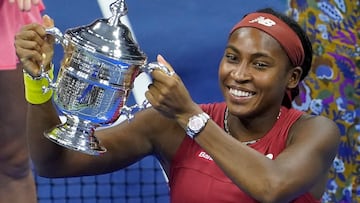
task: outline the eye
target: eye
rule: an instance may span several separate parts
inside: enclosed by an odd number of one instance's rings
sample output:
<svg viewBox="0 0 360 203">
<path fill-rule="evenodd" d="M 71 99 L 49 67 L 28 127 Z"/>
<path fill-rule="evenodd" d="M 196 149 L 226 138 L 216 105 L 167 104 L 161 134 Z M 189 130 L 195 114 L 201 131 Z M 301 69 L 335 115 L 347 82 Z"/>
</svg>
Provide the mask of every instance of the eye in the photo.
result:
<svg viewBox="0 0 360 203">
<path fill-rule="evenodd" d="M 223 56 L 226 58 L 227 62 L 232 63 L 234 63 L 238 61 L 238 59 L 235 55 L 230 53 L 227 53 Z"/>
<path fill-rule="evenodd" d="M 253 64 L 253 65 L 256 69 L 263 70 L 267 68 L 268 66 L 268 64 L 264 62 L 259 61 L 255 61 Z"/>
</svg>

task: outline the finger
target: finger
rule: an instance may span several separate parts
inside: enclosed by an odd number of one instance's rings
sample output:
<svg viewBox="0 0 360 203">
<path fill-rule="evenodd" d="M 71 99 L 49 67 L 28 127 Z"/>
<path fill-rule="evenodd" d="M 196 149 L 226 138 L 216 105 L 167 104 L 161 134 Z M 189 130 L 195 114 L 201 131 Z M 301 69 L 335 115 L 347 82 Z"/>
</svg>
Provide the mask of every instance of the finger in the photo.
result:
<svg viewBox="0 0 360 203">
<path fill-rule="evenodd" d="M 16 40 L 15 42 L 15 46 L 17 50 L 16 52 L 19 57 L 28 57 L 25 55 L 29 53 L 28 52 L 34 52 L 38 53 L 38 55 L 32 54 L 32 58 L 33 56 L 35 61 L 39 61 L 42 59 L 38 57 L 42 54 L 40 54 L 42 51 L 41 47 L 35 42 L 31 41 L 21 40 Z M 26 50 L 28 51 L 26 52 L 23 51 Z M 21 50 L 22 52 L 20 52 Z"/>
<path fill-rule="evenodd" d="M 31 8 L 31 0 L 19 0 L 17 1 L 19 9 L 22 11 L 29 11 Z"/>
<path fill-rule="evenodd" d="M 40 76 L 41 75 L 41 71 L 39 67 L 41 67 L 38 64 L 33 62 L 29 59 L 30 60 L 23 60 L 23 62 L 21 62 L 23 68 L 26 72 L 27 73 L 34 77 Z"/>
<path fill-rule="evenodd" d="M 31 5 L 31 0 L 23 0 L 23 8 L 25 11 L 29 11 L 31 9 L 32 3 Z"/>
<path fill-rule="evenodd" d="M 164 70 L 160 68 L 156 68 L 152 71 L 152 75 L 153 79 L 158 81 L 162 83 L 166 83 L 175 78 L 177 78 L 175 73 L 171 65 L 160 55 L 158 55 L 157 58 L 158 63 L 159 63 L 163 66 L 165 66 L 167 70 Z M 174 76 L 176 77 L 173 77 Z"/>
<path fill-rule="evenodd" d="M 30 49 L 36 50 L 40 52 L 41 51 L 41 47 L 45 42 L 44 40 L 45 36 L 40 36 L 38 31 L 36 29 L 34 30 L 23 30 L 15 34 L 15 45 L 18 46 L 25 48 Z M 40 30 L 40 32 L 45 32 L 42 30 Z"/>
<path fill-rule="evenodd" d="M 28 30 L 24 29 L 26 30 L 22 30 L 15 35 L 15 40 L 14 45 L 16 49 L 16 53 L 19 58 L 28 58 L 32 57 L 33 59 L 32 60 L 40 62 L 43 59 L 39 56 L 41 56 L 42 50 L 41 46 L 44 44 L 44 40 L 38 35 L 38 33 L 33 30 Z"/>
<path fill-rule="evenodd" d="M 10 2 L 11 4 L 15 2 L 15 0 L 9 0 L 9 4 Z"/>
<path fill-rule="evenodd" d="M 24 9 L 24 4 L 23 0 L 17 0 L 18 7 L 22 12 Z"/>
<path fill-rule="evenodd" d="M 148 86 L 148 94 L 149 92 L 151 96 L 155 106 L 157 105 L 164 104 L 166 103 L 164 103 L 166 99 L 166 98 L 170 91 L 166 87 L 161 84 L 157 82 L 154 82 Z"/>
<path fill-rule="evenodd" d="M 162 96 L 155 93 L 151 90 L 149 90 L 145 92 L 145 96 L 148 101 L 151 105 L 151 106 L 159 111 L 166 112 L 167 108 L 168 109 L 164 103 L 163 103 L 164 101 Z"/>
<path fill-rule="evenodd" d="M 38 5 L 39 4 L 39 0 L 32 0 L 32 4 L 34 5 Z"/>
<path fill-rule="evenodd" d="M 154 83 L 152 83 L 148 85 L 148 90 L 147 90 L 153 97 L 154 99 L 155 97 L 155 95 L 159 95 L 160 94 L 160 90 L 159 92 L 160 89 L 157 84 L 156 86 Z"/>
<path fill-rule="evenodd" d="M 174 71 L 171 66 L 165 59 L 162 55 L 158 54 L 157 57 L 156 56 L 158 62 L 164 65 L 170 69 L 168 70 Z"/>
<path fill-rule="evenodd" d="M 151 91 L 147 91 L 146 93 L 145 91 L 145 96 L 147 100 L 151 105 L 151 106 L 163 115 L 167 117 L 171 118 L 175 117 L 172 115 L 174 115 L 173 111 L 163 102 L 165 101 L 161 99 L 162 97 L 158 95 L 155 96 Z"/>
<path fill-rule="evenodd" d="M 36 50 L 26 49 L 22 47 L 17 47 L 16 50 L 16 54 L 21 62 L 26 62 L 30 60 L 35 63 L 40 64 L 43 58 L 41 52 L 35 51 Z"/>
<path fill-rule="evenodd" d="M 155 81 L 156 82 L 154 82 L 148 86 L 148 89 L 149 97 L 150 95 L 152 100 L 151 104 L 158 109 L 159 108 L 167 107 L 172 106 L 173 94 L 175 90 L 174 91 L 174 86 L 168 86 Z"/>
<path fill-rule="evenodd" d="M 171 65 L 166 61 L 162 55 L 158 54 L 157 57 L 157 61 L 162 64 L 166 66 L 168 68 L 169 72 L 175 72 Z"/>
<path fill-rule="evenodd" d="M 23 27 L 22 27 L 21 31 L 16 34 L 16 46 L 23 47 L 21 48 L 37 51 L 39 54 L 37 54 L 35 59 L 34 60 L 38 62 L 40 64 L 48 65 L 51 61 L 53 56 L 53 49 L 54 41 L 55 41 L 53 36 L 46 33 L 44 26 L 37 24 L 33 24 L 31 25 L 27 25 Z M 52 26 L 53 22 L 51 18 L 45 15 L 44 19 L 46 26 Z M 46 57 L 44 57 L 38 58 L 41 54 L 45 54 Z M 18 52 L 19 57 L 24 57 L 22 56 L 21 56 Z"/>
<path fill-rule="evenodd" d="M 43 24 L 45 28 L 50 28 L 54 27 L 54 21 L 50 16 L 46 15 L 44 15 L 43 18 Z"/>
<path fill-rule="evenodd" d="M 46 15 L 44 15 L 42 19 L 43 19 L 43 25 L 47 30 L 47 28 L 51 28 L 54 27 L 54 21 L 50 16 Z M 49 34 L 47 34 L 46 39 L 46 41 L 50 44 L 54 44 L 55 42 L 55 37 L 53 35 Z"/>
<path fill-rule="evenodd" d="M 155 98 L 154 97 L 151 91 L 150 90 L 151 87 L 149 85 L 149 91 L 148 89 L 145 93 L 145 97 L 148 101 L 153 107 L 158 107 L 159 105 L 159 104 Z"/>
<path fill-rule="evenodd" d="M 25 54 L 24 55 L 24 56 L 20 58 L 19 56 L 19 59 L 20 63 L 21 63 L 24 70 L 28 73 L 33 76 L 37 76 L 40 75 L 40 67 L 38 62 L 34 61 L 34 57 L 35 58 L 33 54 L 37 55 L 37 53 L 36 52 L 32 52 L 28 50 L 18 50 Z M 24 53 L 28 52 L 28 54 L 26 54 Z"/>
<path fill-rule="evenodd" d="M 22 26 L 20 30 L 17 34 L 23 34 L 28 31 L 29 32 L 36 32 L 32 34 L 37 34 L 40 38 L 44 38 L 46 36 L 46 32 L 43 26 L 37 23 L 29 23 L 31 24 L 27 24 L 23 26 Z"/>
</svg>

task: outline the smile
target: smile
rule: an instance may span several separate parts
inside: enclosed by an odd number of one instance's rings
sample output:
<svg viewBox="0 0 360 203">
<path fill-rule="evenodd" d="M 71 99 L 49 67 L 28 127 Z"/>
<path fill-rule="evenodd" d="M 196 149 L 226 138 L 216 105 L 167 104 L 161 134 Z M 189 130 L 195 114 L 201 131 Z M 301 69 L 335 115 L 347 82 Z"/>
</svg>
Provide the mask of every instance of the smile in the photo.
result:
<svg viewBox="0 0 360 203">
<path fill-rule="evenodd" d="M 243 91 L 230 88 L 229 93 L 233 95 L 233 96 L 240 97 L 249 97 L 255 95 L 255 93 L 253 92 Z"/>
</svg>

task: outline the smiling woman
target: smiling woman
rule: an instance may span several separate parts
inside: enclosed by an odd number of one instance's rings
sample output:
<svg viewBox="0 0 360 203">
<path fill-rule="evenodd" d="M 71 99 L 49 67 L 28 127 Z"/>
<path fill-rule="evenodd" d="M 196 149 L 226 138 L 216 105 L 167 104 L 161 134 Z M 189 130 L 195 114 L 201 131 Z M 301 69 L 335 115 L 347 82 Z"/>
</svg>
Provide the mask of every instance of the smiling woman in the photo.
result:
<svg viewBox="0 0 360 203">
<path fill-rule="evenodd" d="M 339 140 L 338 128 L 332 121 L 321 116 L 313 116 L 291 108 L 291 102 L 296 94 L 297 85 L 306 76 L 311 64 L 311 44 L 302 30 L 296 23 L 270 9 L 256 11 L 246 16 L 232 32 L 222 34 L 229 38 L 218 70 L 207 64 L 207 72 L 219 71 L 219 82 L 211 80 L 212 85 L 220 84 L 225 101 L 197 104 L 184 84 L 182 77 L 184 69 L 197 73 L 197 64 L 192 63 L 194 58 L 205 59 L 193 53 L 193 58 L 184 58 L 181 51 L 182 46 L 169 46 L 168 50 L 174 49 L 178 52 L 161 51 L 169 55 L 177 55 L 182 61 L 176 60 L 171 64 L 159 55 L 158 61 L 177 73 L 171 76 L 164 74 L 160 71 L 152 71 L 153 82 L 145 96 L 152 103 L 152 108 L 137 113 L 132 121 L 96 131 L 96 135 L 108 151 L 99 157 L 89 156 L 60 147 L 43 138 L 44 131 L 60 123 L 56 110 L 50 101 L 41 104 L 29 105 L 28 128 L 29 143 L 37 174 L 46 177 L 65 177 L 97 175 L 122 171 L 127 167 L 150 155 L 158 159 L 169 181 L 171 202 L 282 202 L 319 202 L 324 189 L 328 171 L 335 156 Z M 19 57 L 23 58 L 49 51 L 32 49 L 26 46 L 30 42 L 34 44 L 51 45 L 43 38 L 44 31 L 42 25 L 24 26 L 17 36 L 17 49 Z M 177 35 L 164 35 L 158 42 L 159 34 L 151 38 L 152 34 L 145 29 L 141 36 L 147 35 L 157 46 L 168 37 L 172 40 L 171 45 L 195 33 L 187 32 L 178 39 Z M 269 29 L 290 31 L 286 36 L 301 43 L 283 43 L 276 33 L 265 31 Z M 159 9 L 167 14 L 166 19 L 176 24 L 175 14 L 166 9 Z M 213 89 L 205 85 L 201 93 L 204 98 L 208 93 L 203 90 Z M 205 81 L 206 75 L 200 75 L 197 81 Z M 300 54 L 292 55 L 289 50 L 294 50 Z M 142 169 L 140 176 L 149 176 Z M 209 34 L 215 31 L 209 25 Z M 200 54 L 212 52 L 207 49 Z M 105 197 L 107 192 L 101 184 Z M 179 11 L 183 17 L 184 9 Z M 149 31 L 155 27 L 146 27 Z M 182 0 L 175 4 L 183 4 Z M 192 4 L 188 2 L 190 10 Z M 137 37 L 140 41 L 145 39 Z"/>
<path fill-rule="evenodd" d="M 198 102 L 221 101 L 222 97 L 216 81 L 216 67 L 223 52 L 224 42 L 228 36 L 228 32 L 240 17 L 249 11 L 254 10 L 267 4 L 283 13 L 289 8 L 289 14 L 305 28 L 312 41 L 315 52 L 312 69 L 306 79 L 300 85 L 300 95 L 292 102 L 293 108 L 304 111 L 314 115 L 320 114 L 333 119 L 340 126 L 342 137 L 338 156 L 334 164 L 336 168 L 332 170 L 327 185 L 328 190 L 322 202 L 355 201 L 360 198 L 359 191 L 359 176 L 356 170 L 360 154 L 357 150 L 359 133 L 358 109 L 359 95 L 356 91 L 359 82 L 355 76 L 359 74 L 360 69 L 356 68 L 357 53 L 356 46 L 356 35 L 359 22 L 356 21 L 358 14 L 358 1 L 348 0 L 332 1 L 290 1 L 286 0 L 274 1 L 253 0 L 249 1 L 227 0 L 226 4 L 215 1 L 199 0 L 195 2 L 191 0 L 170 0 L 164 1 L 160 0 L 146 1 L 133 0 L 127 2 L 129 6 L 129 16 L 137 38 L 151 60 L 155 59 L 157 53 L 164 53 L 188 87 L 193 99 Z M 112 199 L 126 202 L 135 199 L 140 199 L 146 202 L 167 202 L 168 189 L 157 161 L 152 157 L 148 157 L 126 169 L 99 176 L 70 179 L 49 179 L 37 177 L 38 181 L 40 202 L 66 201 L 71 195 L 71 202 L 94 201 L 105 201 Z M 101 15 L 96 1 L 80 0 L 75 1 L 69 0 L 56 1 L 46 0 L 47 12 L 54 18 L 58 26 L 63 30 L 67 28 L 90 22 Z M 57 56 L 54 56 L 54 64 L 60 60 Z M 112 0 L 99 0 L 98 2 L 112 2 Z M 126 189 L 122 189 L 122 185 L 127 185 Z M 109 193 L 111 187 L 115 193 Z M 129 101 L 134 102 L 130 95 Z M 332 14 L 341 14 L 336 17 Z M 108 9 L 109 3 L 104 8 Z"/>
<path fill-rule="evenodd" d="M 151 73 L 153 81 L 145 95 L 153 107 L 137 113 L 131 122 L 124 122 L 112 127 L 96 131 L 96 135 L 107 151 L 101 157 L 91 156 L 60 147 L 42 137 L 44 131 L 60 123 L 57 113 L 51 101 L 28 106 L 29 143 L 35 166 L 39 175 L 47 177 L 71 177 L 103 174 L 123 169 L 137 162 L 148 155 L 152 155 L 159 160 L 169 181 L 171 203 L 194 202 L 274 202 L 315 203 L 320 202 L 328 171 L 335 156 L 339 141 L 339 132 L 333 121 L 321 116 L 312 116 L 292 108 L 290 103 L 296 94 L 299 82 L 306 76 L 311 64 L 312 49 L 308 39 L 298 24 L 289 18 L 271 9 L 263 9 L 247 15 L 234 27 L 229 36 L 226 49 L 219 67 L 219 82 L 225 101 L 203 104 L 196 104 L 178 74 L 169 75 L 156 69 Z M 44 36 L 44 28 L 40 25 L 25 26 L 16 36 L 16 47 L 19 58 L 27 58 L 45 53 L 49 57 L 52 50 L 46 49 L 41 50 L 33 49 L 27 44 L 40 44 L 48 49 L 52 45 Z M 175 69 L 159 54 L 156 60 L 167 67 L 170 72 Z M 38 68 L 35 64 L 27 64 L 23 69 L 34 72 Z M 279 36 L 279 30 L 288 32 L 286 40 Z"/>
</svg>

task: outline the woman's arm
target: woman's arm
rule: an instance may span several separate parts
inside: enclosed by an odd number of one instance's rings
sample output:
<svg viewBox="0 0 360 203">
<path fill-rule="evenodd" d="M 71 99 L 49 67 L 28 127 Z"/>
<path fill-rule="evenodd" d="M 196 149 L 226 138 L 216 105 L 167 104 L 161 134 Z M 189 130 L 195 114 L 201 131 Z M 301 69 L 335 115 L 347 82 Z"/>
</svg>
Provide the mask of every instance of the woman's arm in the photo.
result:
<svg viewBox="0 0 360 203">
<path fill-rule="evenodd" d="M 129 123 L 125 122 L 117 126 L 96 132 L 96 135 L 102 144 L 107 148 L 107 152 L 100 156 L 93 156 L 67 149 L 56 144 L 44 137 L 44 131 L 51 129 L 61 123 L 56 110 L 50 99 L 35 103 L 29 100 L 27 116 L 27 133 L 28 141 L 32 158 L 38 173 L 43 176 L 54 177 L 89 175 L 104 173 L 113 171 L 127 166 L 152 153 L 153 149 L 151 137 L 152 133 L 162 134 L 155 129 L 162 129 L 157 125 L 150 125 L 149 123 L 161 115 L 155 111 L 150 109 L 140 113 Z M 29 74 L 33 76 L 38 76 L 40 71 L 40 64 L 49 65 L 53 55 L 53 40 L 46 33 L 43 25 L 35 24 L 31 24 L 23 27 L 21 31 L 17 33 L 15 43 L 17 55 L 19 58 L 24 69 Z M 37 98 L 42 96 L 41 85 L 34 86 L 34 80 L 29 79 L 30 83 L 33 84 L 32 88 L 38 88 L 32 96 Z M 44 17 L 44 24 L 47 28 L 53 26 L 53 23 L 49 17 Z"/>
<path fill-rule="evenodd" d="M 289 133 L 291 139 L 286 148 L 275 160 L 271 160 L 262 154 L 229 135 L 213 121 L 209 120 L 204 128 L 195 140 L 213 159 L 224 172 L 238 187 L 251 196 L 261 202 L 289 202 L 305 192 L 309 192 L 316 197 L 320 197 L 321 195 L 318 189 L 327 175 L 327 173 L 336 154 L 340 138 L 338 128 L 334 122 L 322 116 L 304 117 L 298 120 L 292 127 Z M 147 93 L 147 97 L 152 104 L 154 108 L 165 115 L 175 119 L 182 128 L 186 128 L 189 118 L 194 115 L 200 114 L 202 111 L 192 100 L 189 94 L 181 80 L 177 75 L 169 76 L 158 71 L 154 71 L 152 74 L 155 79 L 153 84 Z M 170 65 L 161 57 L 157 58 L 161 63 L 165 64 L 172 70 Z M 264 123 L 269 121 L 264 120 L 259 123 Z M 313 188 L 317 188 L 316 192 Z"/>
<path fill-rule="evenodd" d="M 63 177 L 101 174 L 115 171 L 128 166 L 138 161 L 144 157 L 153 153 L 153 147 L 150 138 L 153 134 L 147 133 L 152 131 L 156 133 L 154 126 L 149 125 L 149 121 L 157 117 L 162 116 L 150 109 L 137 113 L 134 119 L 130 122 L 125 121 L 122 123 L 113 127 L 94 132 L 99 141 L 108 151 L 98 156 L 89 155 L 68 149 L 56 144 L 49 140 L 43 135 L 44 131 L 52 128 L 56 125 L 60 123 L 55 109 L 54 109 L 51 101 L 44 104 L 36 105 L 29 104 L 27 118 L 27 133 L 31 156 L 33 160 L 36 169 L 39 175 L 49 177 Z M 149 129 L 154 127 L 154 130 Z"/>
<path fill-rule="evenodd" d="M 275 160 L 271 160 L 258 152 L 236 140 L 233 137 L 224 135 L 223 130 L 218 127 L 214 122 L 210 121 L 201 133 L 196 140 L 223 170 L 229 178 L 233 180 L 236 185 L 256 199 L 261 202 L 287 202 L 306 192 L 316 185 L 327 173 L 337 152 L 337 148 L 339 143 L 339 132 L 337 127 L 334 122 L 324 117 L 318 116 L 298 121 L 291 131 L 292 137 L 291 143 L 287 147 Z"/>
</svg>

